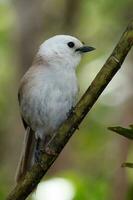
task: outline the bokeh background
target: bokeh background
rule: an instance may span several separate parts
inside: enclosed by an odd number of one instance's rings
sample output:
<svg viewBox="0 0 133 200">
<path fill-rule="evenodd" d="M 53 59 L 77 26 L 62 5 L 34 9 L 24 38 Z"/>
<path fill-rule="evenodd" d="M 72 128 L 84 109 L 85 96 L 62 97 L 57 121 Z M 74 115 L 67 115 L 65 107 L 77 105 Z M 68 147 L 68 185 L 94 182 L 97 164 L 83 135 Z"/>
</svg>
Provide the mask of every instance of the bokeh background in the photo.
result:
<svg viewBox="0 0 133 200">
<path fill-rule="evenodd" d="M 4 200 L 7 195 L 14 185 L 14 178 L 22 146 L 24 134 L 24 130 L 19 113 L 19 109 L 17 99 L 17 92 L 20 79 L 31 64 L 34 56 L 41 42 L 50 37 L 57 34 L 68 34 L 76 36 L 86 43 L 95 47 L 96 51 L 92 52 L 84 57 L 77 71 L 80 85 L 80 97 L 93 79 L 104 63 L 114 47 L 122 33 L 132 17 L 133 0 L 94 0 L 32 0 L 0 0 L 0 200 Z M 109 200 L 133 200 L 133 170 L 121 168 L 121 164 L 126 161 L 133 161 L 133 150 L 131 142 L 124 138 L 108 131 L 106 127 L 116 125 L 127 126 L 133 123 L 133 53 L 130 52 L 124 63 L 122 68 L 111 82 L 97 102 L 92 110 L 83 122 L 79 129 L 71 139 L 57 160 L 46 175 L 36 193 L 30 197 L 30 199 L 39 200 Z"/>
</svg>

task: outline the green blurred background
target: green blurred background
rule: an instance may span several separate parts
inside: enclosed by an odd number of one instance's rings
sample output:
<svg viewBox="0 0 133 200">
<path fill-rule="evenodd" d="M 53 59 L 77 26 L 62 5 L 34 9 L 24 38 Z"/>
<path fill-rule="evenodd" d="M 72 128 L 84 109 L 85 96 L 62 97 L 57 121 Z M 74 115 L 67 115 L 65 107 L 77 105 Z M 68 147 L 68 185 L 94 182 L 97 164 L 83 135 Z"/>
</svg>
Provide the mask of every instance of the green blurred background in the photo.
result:
<svg viewBox="0 0 133 200">
<path fill-rule="evenodd" d="M 0 0 L 0 200 L 4 200 L 7 195 L 14 185 L 14 178 L 21 150 L 24 133 L 24 129 L 21 121 L 17 99 L 17 92 L 20 79 L 31 64 L 34 56 L 41 42 L 50 37 L 57 34 L 69 34 L 77 37 L 82 41 L 95 47 L 97 50 L 89 54 L 84 57 L 77 71 L 80 84 L 80 96 L 81 96 L 104 63 L 114 47 L 125 28 L 132 18 L 133 0 L 94 0 L 37 0 L 11 0 Z M 133 72 L 132 68 L 133 58 L 133 53 L 130 52 L 124 63 L 122 68 L 108 86 L 92 110 L 83 122 L 79 129 L 71 139 L 57 160 L 46 175 L 44 181 L 56 177 L 60 177 L 70 181 L 75 189 L 75 195 L 69 200 L 133 200 L 133 169 L 124 169 L 120 167 L 123 162 L 128 161 L 133 161 L 133 151 L 132 146 L 129 141 L 107 130 L 107 126 L 117 125 L 126 126 L 133 123 Z M 55 200 L 57 199 L 55 193 Z"/>
</svg>

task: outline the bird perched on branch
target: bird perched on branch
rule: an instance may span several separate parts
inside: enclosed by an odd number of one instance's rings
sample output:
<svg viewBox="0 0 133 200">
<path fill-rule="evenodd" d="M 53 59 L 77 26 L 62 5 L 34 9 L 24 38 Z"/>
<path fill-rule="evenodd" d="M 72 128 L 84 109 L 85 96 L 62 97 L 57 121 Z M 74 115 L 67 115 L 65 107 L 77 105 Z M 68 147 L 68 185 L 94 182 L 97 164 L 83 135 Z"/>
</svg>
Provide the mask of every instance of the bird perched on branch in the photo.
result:
<svg viewBox="0 0 133 200">
<path fill-rule="evenodd" d="M 24 126 L 26 130 L 23 149 L 18 169 L 17 176 L 17 180 L 18 182 L 39 158 L 41 147 L 45 148 L 51 137 L 62 123 L 66 120 L 71 109 L 75 106 L 76 98 L 78 91 L 78 87 L 76 73 L 76 68 L 80 61 L 83 54 L 90 51 L 94 50 L 94 47 L 86 46 L 76 38 L 68 35 L 57 35 L 47 40 L 41 45 L 32 65 L 23 77 L 20 84 L 18 95 L 20 110 L 21 115 Z"/>
</svg>

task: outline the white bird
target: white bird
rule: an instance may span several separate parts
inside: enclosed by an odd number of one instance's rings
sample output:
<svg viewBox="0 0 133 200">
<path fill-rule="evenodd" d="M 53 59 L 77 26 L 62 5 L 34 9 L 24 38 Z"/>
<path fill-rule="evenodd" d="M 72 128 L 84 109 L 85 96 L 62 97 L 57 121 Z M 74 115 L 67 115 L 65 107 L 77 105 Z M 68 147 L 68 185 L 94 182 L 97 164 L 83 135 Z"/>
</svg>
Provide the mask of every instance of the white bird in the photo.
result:
<svg viewBox="0 0 133 200">
<path fill-rule="evenodd" d="M 17 181 L 19 181 L 31 167 L 38 158 L 40 145 L 45 147 L 50 138 L 55 132 L 62 123 L 66 120 L 71 109 L 75 106 L 77 93 L 78 93 L 78 87 L 76 73 L 76 69 L 81 59 L 82 54 L 91 51 L 95 49 L 92 47 L 86 46 L 80 41 L 76 38 L 68 35 L 56 35 L 42 43 L 32 65 L 23 77 L 20 84 L 18 95 L 21 116 L 26 130 L 25 138 L 25 142 L 20 161 L 17 176 Z"/>
</svg>

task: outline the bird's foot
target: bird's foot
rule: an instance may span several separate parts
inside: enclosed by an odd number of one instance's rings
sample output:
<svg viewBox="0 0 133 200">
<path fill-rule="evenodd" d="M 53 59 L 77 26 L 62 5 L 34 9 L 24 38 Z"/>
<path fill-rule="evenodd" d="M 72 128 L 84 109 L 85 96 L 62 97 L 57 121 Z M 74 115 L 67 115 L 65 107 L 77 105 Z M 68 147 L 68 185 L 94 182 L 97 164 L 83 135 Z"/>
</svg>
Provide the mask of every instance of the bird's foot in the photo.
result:
<svg viewBox="0 0 133 200">
<path fill-rule="evenodd" d="M 42 153 L 40 149 L 36 149 L 35 154 L 35 163 L 38 163 L 39 162 L 41 157 L 41 153 Z"/>
<path fill-rule="evenodd" d="M 48 147 L 43 147 L 41 148 L 36 150 L 35 153 L 35 161 L 36 163 L 40 162 L 41 158 L 41 155 L 44 153 L 50 156 L 55 156 L 58 154 L 56 152 Z"/>
<path fill-rule="evenodd" d="M 74 108 L 75 107 L 71 107 L 71 108 L 67 114 L 68 119 L 70 115 L 75 113 Z"/>
<path fill-rule="evenodd" d="M 56 156 L 58 154 L 56 152 L 48 147 L 45 148 L 45 153 L 50 156 Z"/>
</svg>

